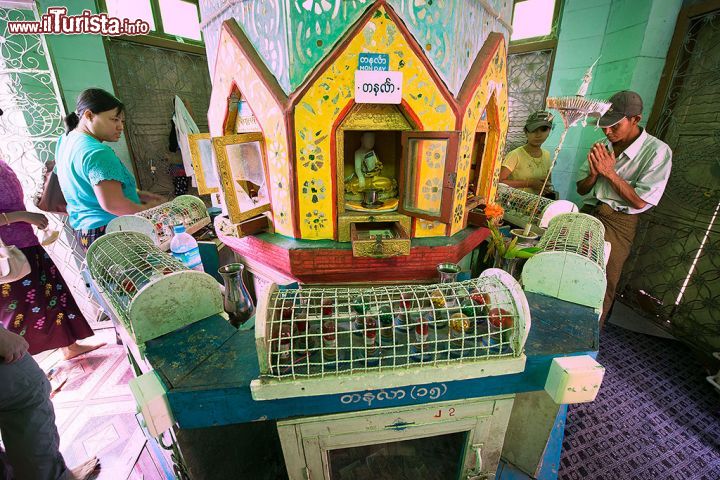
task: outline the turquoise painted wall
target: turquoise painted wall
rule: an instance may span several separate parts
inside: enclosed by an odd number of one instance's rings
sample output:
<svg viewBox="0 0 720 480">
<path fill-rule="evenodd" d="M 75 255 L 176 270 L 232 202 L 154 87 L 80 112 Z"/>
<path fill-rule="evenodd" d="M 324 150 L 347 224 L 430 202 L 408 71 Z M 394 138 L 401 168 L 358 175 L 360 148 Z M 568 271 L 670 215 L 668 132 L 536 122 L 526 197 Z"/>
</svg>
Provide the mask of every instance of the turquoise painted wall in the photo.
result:
<svg viewBox="0 0 720 480">
<path fill-rule="evenodd" d="M 200 0 L 201 18 L 209 22 L 203 30 L 211 79 L 214 73 L 215 58 L 222 22 L 232 17 L 236 20 L 284 91 L 288 95 L 297 88 L 312 70 L 330 51 L 346 31 L 367 9 L 374 0 L 340 0 L 326 1 L 285 0 L 241 1 L 229 6 L 215 0 Z"/>
<path fill-rule="evenodd" d="M 257 0 L 228 3 L 217 0 L 200 0 L 201 15 L 204 22 L 208 22 L 203 30 L 211 77 L 214 73 L 215 59 L 221 25 L 226 19 L 234 18 L 250 40 L 270 71 L 287 94 L 294 92 L 375 0 Z M 476 0 L 388 0 L 388 4 L 403 21 L 424 51 L 452 93 L 457 94 L 476 56 L 490 32 L 500 32 L 508 39 L 509 35 L 504 23 L 511 24 L 513 0 L 490 0 L 488 4 L 495 11 L 491 12 Z M 370 23 L 368 34 L 375 27 Z"/>
<path fill-rule="evenodd" d="M 101 88 L 110 92 L 114 92 L 101 35 L 82 34 L 84 35 L 47 35 L 46 39 L 66 108 L 69 112 L 74 110 L 77 96 L 86 88 L 95 87 Z M 70 15 L 80 14 L 85 8 L 96 13 L 97 9 L 94 0 L 66 0 L 62 2 L 55 0 L 37 0 L 39 14 L 45 13 L 48 7 L 60 5 L 66 6 Z M 119 142 L 108 144 L 117 154 L 122 161 L 132 170 L 129 150 L 124 135 Z"/>
<path fill-rule="evenodd" d="M 509 42 L 509 31 L 501 21 L 511 24 L 513 3 L 511 0 L 494 0 L 489 3 L 495 12 L 488 11 L 480 2 L 473 0 L 437 0 L 433 2 L 426 1 L 388 0 L 388 2 L 401 18 L 425 53 L 440 76 L 453 94 L 458 93 L 478 53 L 491 32 L 502 33 Z"/>
<path fill-rule="evenodd" d="M 564 96 L 576 94 L 585 70 L 600 56 L 588 94 L 589 98 L 606 99 L 616 92 L 625 89 L 637 91 L 644 100 L 643 126 L 650 114 L 679 11 L 683 0 L 566 0 L 560 27 L 557 51 L 548 96 Z M 594 142 L 605 137 L 602 131 L 592 126 L 583 127 L 578 125 L 569 130 L 553 173 L 553 184 L 562 197 L 580 203 L 582 198 L 575 191 L 578 167 L 585 161 L 588 150 Z M 557 119 L 557 124 L 544 147 L 552 152 L 557 145 L 562 129 L 561 120 Z"/>
</svg>

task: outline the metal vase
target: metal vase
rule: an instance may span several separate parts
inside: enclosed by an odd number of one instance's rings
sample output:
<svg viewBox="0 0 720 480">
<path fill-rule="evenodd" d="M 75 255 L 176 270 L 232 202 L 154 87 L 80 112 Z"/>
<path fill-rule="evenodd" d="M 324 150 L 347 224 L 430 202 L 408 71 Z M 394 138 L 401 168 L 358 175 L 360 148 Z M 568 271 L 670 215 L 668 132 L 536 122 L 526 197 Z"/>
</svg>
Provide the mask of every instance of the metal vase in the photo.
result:
<svg viewBox="0 0 720 480">
<path fill-rule="evenodd" d="M 442 263 L 437 266 L 437 270 L 439 274 L 439 283 L 451 283 L 456 281 L 458 275 L 461 270 L 460 266 L 456 264 L 452 263 Z"/>
<path fill-rule="evenodd" d="M 230 323 L 237 328 L 248 320 L 254 314 L 254 305 L 249 293 L 244 284 L 242 276 L 244 269 L 244 265 L 239 263 L 230 263 L 219 268 L 218 273 L 223 277 L 225 289 L 224 302 L 224 309 L 228 313 Z"/>
<path fill-rule="evenodd" d="M 539 234 L 533 233 L 525 234 L 523 229 L 510 229 L 511 236 L 518 239 L 516 245 L 517 248 L 521 248 L 532 247 L 538 243 L 539 239 Z"/>
<path fill-rule="evenodd" d="M 508 259 L 501 257 L 496 251 L 494 258 L 493 268 L 497 268 L 501 269 L 505 271 L 515 278 L 516 280 L 520 280 L 521 276 L 522 267 L 523 259 L 517 258 Z"/>
</svg>

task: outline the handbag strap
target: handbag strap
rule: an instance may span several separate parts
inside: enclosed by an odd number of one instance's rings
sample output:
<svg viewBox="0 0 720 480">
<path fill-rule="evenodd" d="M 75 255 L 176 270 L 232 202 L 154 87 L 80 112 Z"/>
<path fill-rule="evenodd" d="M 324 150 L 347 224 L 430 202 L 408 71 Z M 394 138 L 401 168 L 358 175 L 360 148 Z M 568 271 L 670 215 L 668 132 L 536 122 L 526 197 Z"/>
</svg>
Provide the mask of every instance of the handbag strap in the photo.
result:
<svg viewBox="0 0 720 480">
<path fill-rule="evenodd" d="M 7 246 L 3 241 L 1 235 L 0 237 L 0 248 L 6 248 Z M 7 225 L 2 225 L 4 226 L 9 225 L 11 224 L 5 224 Z"/>
</svg>

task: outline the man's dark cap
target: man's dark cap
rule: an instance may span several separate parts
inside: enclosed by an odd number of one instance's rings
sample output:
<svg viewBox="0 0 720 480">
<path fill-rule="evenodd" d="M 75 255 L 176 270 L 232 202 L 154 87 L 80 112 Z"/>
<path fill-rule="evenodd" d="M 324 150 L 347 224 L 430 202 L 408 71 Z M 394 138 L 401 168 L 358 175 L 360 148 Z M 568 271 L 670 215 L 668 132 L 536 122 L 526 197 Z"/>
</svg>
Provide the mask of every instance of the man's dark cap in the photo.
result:
<svg viewBox="0 0 720 480">
<path fill-rule="evenodd" d="M 643 103 L 639 94 L 633 91 L 628 90 L 624 90 L 613 95 L 609 100 L 612 105 L 608 111 L 598 120 L 598 126 L 602 128 L 610 127 L 616 124 L 624 118 L 642 114 L 643 107 Z"/>
</svg>

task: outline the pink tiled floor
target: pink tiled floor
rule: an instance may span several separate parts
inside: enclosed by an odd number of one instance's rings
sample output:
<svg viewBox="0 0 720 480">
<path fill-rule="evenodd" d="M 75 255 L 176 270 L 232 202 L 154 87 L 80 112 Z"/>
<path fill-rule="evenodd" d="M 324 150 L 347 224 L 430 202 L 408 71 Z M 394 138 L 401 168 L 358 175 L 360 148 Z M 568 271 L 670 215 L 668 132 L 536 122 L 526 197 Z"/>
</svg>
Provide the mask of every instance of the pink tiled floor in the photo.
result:
<svg viewBox="0 0 720 480">
<path fill-rule="evenodd" d="M 52 383 L 54 388 L 67 379 L 60 389 L 55 392 L 53 399 L 56 415 L 56 422 L 61 438 L 61 451 L 68 465 L 72 467 L 95 455 L 100 459 L 102 468 L 97 479 L 104 480 L 144 479 L 151 480 L 162 478 L 147 449 L 146 440 L 136 420 L 136 405 L 127 383 L 133 377 L 124 347 L 116 344 L 112 327 L 96 331 L 96 337 L 82 341 L 89 343 L 107 342 L 106 346 L 68 361 L 63 360 L 59 351 L 47 352 L 35 358 L 46 373 L 54 368 Z"/>
</svg>

